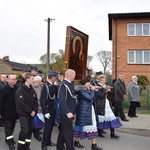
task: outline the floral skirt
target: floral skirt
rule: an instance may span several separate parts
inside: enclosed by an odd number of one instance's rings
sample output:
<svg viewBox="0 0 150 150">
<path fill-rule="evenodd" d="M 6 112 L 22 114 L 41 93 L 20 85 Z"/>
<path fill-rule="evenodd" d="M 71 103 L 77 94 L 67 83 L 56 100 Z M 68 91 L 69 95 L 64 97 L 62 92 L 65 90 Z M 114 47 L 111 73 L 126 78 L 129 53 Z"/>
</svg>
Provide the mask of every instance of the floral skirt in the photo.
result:
<svg viewBox="0 0 150 150">
<path fill-rule="evenodd" d="M 39 113 L 33 117 L 33 128 L 36 129 L 42 129 L 44 127 L 45 123 L 44 117 L 42 113 Z"/>
<path fill-rule="evenodd" d="M 93 124 L 92 125 L 82 126 L 75 125 L 74 130 L 74 137 L 82 139 L 85 138 L 91 139 L 99 135 L 98 134 L 96 123 L 96 119 L 93 105 L 92 107 L 92 122 Z"/>
<path fill-rule="evenodd" d="M 118 127 L 122 126 L 122 125 L 119 120 L 120 119 L 116 118 L 111 108 L 108 100 L 106 98 L 105 109 L 105 116 L 98 115 L 98 119 L 97 128 L 100 129 L 114 128 L 118 128 Z"/>
</svg>

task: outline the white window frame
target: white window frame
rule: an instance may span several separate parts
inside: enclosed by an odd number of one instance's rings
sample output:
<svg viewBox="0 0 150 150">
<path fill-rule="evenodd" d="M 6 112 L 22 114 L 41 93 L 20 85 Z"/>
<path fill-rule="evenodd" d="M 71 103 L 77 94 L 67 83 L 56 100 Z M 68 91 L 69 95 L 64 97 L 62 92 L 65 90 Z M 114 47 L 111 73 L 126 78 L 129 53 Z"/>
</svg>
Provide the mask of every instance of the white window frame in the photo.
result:
<svg viewBox="0 0 150 150">
<path fill-rule="evenodd" d="M 127 52 L 127 63 L 130 64 L 140 64 L 138 65 L 146 64 L 150 64 L 150 50 L 129 50 Z M 142 51 L 142 63 L 136 63 L 136 52 L 138 51 Z M 144 62 L 144 52 L 146 52 L 144 51 L 149 52 L 149 62 Z M 133 62 L 129 62 L 129 52 L 134 52 L 134 59 L 133 57 L 134 61 Z"/>
<path fill-rule="evenodd" d="M 128 23 L 127 26 L 127 36 L 150 36 L 150 23 L 145 23 L 147 22 L 144 23 L 140 23 L 142 24 L 141 28 L 142 26 L 142 35 L 136 35 L 136 24 L 138 24 L 138 22 L 136 23 Z M 149 34 L 148 35 L 144 35 L 143 30 L 143 25 L 145 24 L 149 24 Z M 129 25 L 132 24 L 134 25 L 134 35 L 129 35 Z"/>
</svg>

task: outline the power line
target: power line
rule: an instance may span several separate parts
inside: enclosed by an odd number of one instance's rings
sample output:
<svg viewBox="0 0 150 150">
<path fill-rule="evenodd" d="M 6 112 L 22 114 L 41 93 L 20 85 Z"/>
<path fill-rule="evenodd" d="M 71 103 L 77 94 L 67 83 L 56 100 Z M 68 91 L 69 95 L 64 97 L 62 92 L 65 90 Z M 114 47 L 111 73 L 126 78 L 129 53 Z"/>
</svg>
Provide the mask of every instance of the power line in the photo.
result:
<svg viewBox="0 0 150 150">
<path fill-rule="evenodd" d="M 33 16 L 34 16 L 40 20 L 42 19 L 42 21 L 44 17 L 40 17 L 39 14 L 36 13 L 30 9 L 25 6 L 24 8 L 24 6 L 19 4 L 20 3 L 13 1 L 15 0 L 12 1 L 8 0 L 8 2 L 17 7 L 20 9 L 22 9 L 29 14 Z"/>
</svg>

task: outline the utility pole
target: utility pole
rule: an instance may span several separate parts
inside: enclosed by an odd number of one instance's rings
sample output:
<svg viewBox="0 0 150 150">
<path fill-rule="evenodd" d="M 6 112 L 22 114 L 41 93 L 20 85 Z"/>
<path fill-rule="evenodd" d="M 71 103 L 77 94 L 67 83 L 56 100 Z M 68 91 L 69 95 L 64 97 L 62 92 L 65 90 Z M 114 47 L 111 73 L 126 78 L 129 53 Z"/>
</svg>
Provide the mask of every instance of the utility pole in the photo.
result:
<svg viewBox="0 0 150 150">
<path fill-rule="evenodd" d="M 48 18 L 47 20 L 44 20 L 48 22 L 47 31 L 47 74 L 48 76 L 48 72 L 50 68 L 50 21 L 51 23 L 54 19 L 55 21 L 55 19 Z"/>
</svg>

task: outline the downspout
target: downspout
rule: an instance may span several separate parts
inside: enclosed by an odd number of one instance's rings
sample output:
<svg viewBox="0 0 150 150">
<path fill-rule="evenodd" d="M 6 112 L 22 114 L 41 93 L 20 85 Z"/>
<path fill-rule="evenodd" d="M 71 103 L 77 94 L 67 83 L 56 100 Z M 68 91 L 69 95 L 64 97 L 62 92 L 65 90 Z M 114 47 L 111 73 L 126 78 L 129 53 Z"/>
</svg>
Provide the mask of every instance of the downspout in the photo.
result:
<svg viewBox="0 0 150 150">
<path fill-rule="evenodd" d="M 117 47 L 117 41 L 118 43 L 117 36 L 117 15 L 115 15 L 115 40 L 116 38 L 115 43 L 115 49 L 116 47 L 115 56 L 115 79 L 117 79 L 117 70 L 118 72 L 117 68 L 118 64 L 117 59 L 118 52 Z"/>
</svg>

